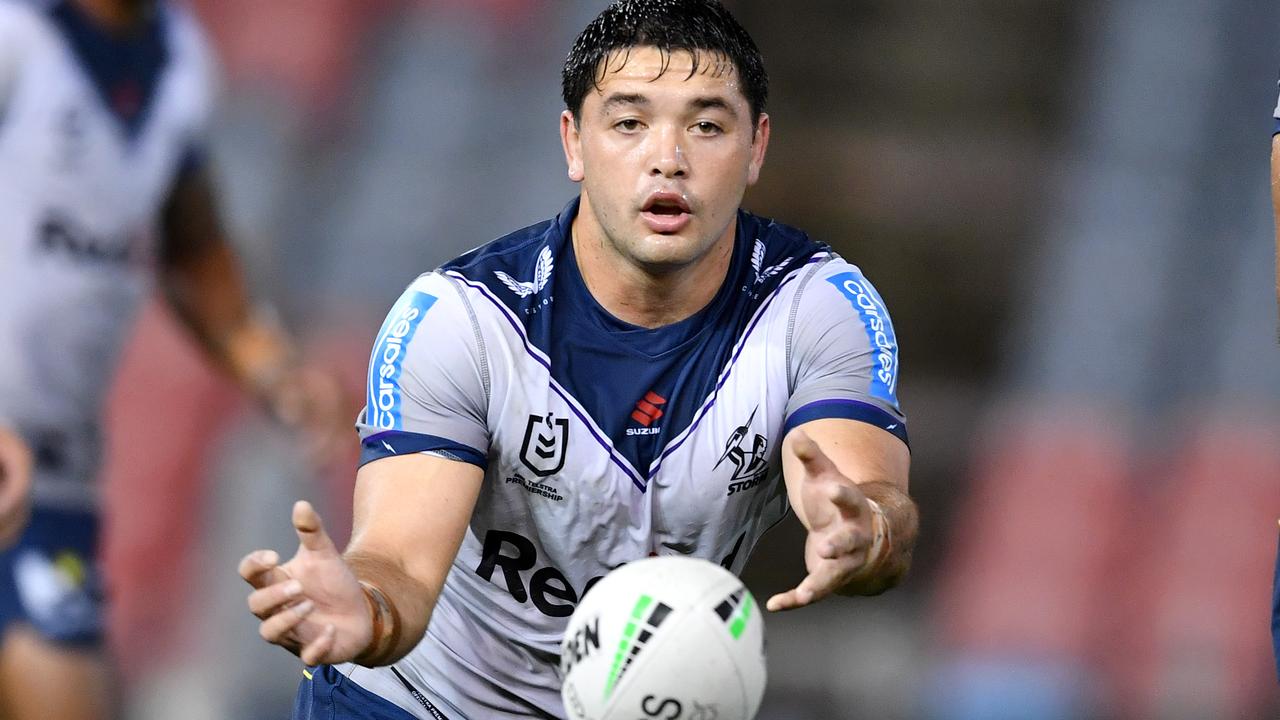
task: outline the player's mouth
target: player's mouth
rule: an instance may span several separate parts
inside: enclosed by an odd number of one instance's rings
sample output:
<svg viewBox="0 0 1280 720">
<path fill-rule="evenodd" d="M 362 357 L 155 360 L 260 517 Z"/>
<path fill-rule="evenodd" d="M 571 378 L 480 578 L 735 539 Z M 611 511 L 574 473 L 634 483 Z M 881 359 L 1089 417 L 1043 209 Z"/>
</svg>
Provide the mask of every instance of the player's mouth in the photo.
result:
<svg viewBox="0 0 1280 720">
<path fill-rule="evenodd" d="M 680 193 L 666 192 L 658 192 L 649 196 L 641 209 L 641 218 L 653 233 L 668 234 L 676 233 L 683 229 L 691 220 L 691 212 L 687 201 Z"/>
</svg>

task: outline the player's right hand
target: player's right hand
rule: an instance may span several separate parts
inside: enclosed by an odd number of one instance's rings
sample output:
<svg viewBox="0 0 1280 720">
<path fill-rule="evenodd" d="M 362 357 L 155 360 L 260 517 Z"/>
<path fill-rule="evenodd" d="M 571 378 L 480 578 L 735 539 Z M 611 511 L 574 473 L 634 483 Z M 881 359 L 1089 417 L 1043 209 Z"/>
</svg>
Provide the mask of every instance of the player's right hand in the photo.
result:
<svg viewBox="0 0 1280 720">
<path fill-rule="evenodd" d="M 0 549 L 6 548 L 15 542 L 26 527 L 30 512 L 30 494 L 33 463 L 31 451 L 26 442 L 15 432 L 0 424 Z"/>
<path fill-rule="evenodd" d="M 261 620 L 259 631 L 262 638 L 296 653 L 307 665 L 338 663 L 353 660 L 369 646 L 372 636 L 373 624 L 370 605 L 357 579 L 325 531 L 319 516 L 309 503 L 300 500 L 293 508 L 292 521 L 299 539 L 299 547 L 294 557 L 281 566 L 277 552 L 269 550 L 254 551 L 245 556 L 239 564 L 239 573 L 255 590 L 248 595 L 249 610 Z"/>
</svg>

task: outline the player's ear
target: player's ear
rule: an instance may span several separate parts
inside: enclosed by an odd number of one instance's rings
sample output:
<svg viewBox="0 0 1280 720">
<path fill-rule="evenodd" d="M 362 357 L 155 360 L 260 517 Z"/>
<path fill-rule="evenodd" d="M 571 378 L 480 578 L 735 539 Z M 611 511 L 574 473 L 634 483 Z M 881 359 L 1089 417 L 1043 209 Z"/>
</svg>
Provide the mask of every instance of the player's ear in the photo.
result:
<svg viewBox="0 0 1280 720">
<path fill-rule="evenodd" d="M 567 165 L 569 179 L 574 182 L 581 182 L 584 177 L 581 148 L 581 140 L 580 129 L 572 112 L 566 109 L 562 113 L 560 117 L 560 132 Z"/>
<path fill-rule="evenodd" d="M 765 158 L 769 139 L 770 129 L 769 116 L 765 113 L 761 113 L 752 138 L 752 154 L 748 171 L 748 186 L 754 185 L 758 180 Z"/>
</svg>

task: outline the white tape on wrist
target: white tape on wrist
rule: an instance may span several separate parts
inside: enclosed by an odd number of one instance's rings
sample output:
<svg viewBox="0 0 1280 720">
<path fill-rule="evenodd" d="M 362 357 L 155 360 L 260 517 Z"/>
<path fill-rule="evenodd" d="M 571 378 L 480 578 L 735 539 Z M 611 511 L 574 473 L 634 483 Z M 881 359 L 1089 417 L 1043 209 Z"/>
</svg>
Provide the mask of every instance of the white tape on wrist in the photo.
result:
<svg viewBox="0 0 1280 720">
<path fill-rule="evenodd" d="M 872 524 L 873 538 L 871 546 L 868 550 L 864 567 L 867 574 L 874 573 L 887 558 L 892 549 L 892 541 L 888 519 L 883 509 L 876 501 L 869 499 L 867 501 L 872 511 Z"/>
</svg>

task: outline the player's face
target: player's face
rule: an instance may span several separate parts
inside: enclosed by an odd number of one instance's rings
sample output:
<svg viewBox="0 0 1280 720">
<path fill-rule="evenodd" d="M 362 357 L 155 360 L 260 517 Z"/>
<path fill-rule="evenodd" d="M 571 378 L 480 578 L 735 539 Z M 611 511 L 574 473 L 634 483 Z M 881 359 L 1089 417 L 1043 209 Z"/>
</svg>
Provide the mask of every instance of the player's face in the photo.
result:
<svg viewBox="0 0 1280 720">
<path fill-rule="evenodd" d="M 746 188 L 757 181 L 768 143 L 769 119 L 763 114 L 755 127 L 733 63 L 707 53 L 700 54 L 698 72 L 691 75 L 693 55 L 679 51 L 665 58 L 656 47 L 642 47 L 606 57 L 604 77 L 584 100 L 577 123 L 567 110 L 561 117 L 561 131 L 571 180 L 582 182 L 582 204 L 575 231 L 596 237 L 625 259 L 654 273 L 687 266 L 704 257 L 720 241 L 731 244 L 736 214 Z"/>
</svg>

